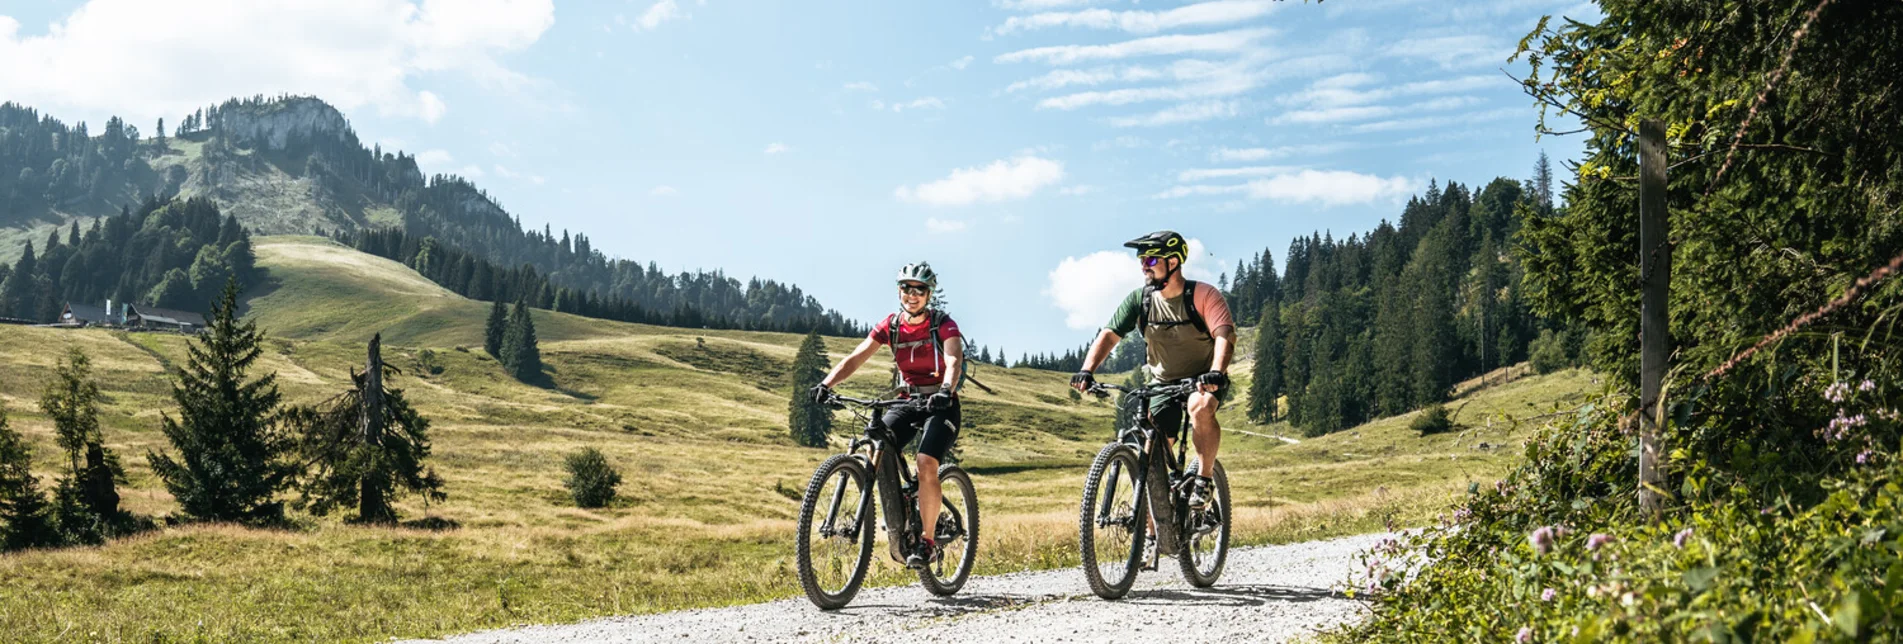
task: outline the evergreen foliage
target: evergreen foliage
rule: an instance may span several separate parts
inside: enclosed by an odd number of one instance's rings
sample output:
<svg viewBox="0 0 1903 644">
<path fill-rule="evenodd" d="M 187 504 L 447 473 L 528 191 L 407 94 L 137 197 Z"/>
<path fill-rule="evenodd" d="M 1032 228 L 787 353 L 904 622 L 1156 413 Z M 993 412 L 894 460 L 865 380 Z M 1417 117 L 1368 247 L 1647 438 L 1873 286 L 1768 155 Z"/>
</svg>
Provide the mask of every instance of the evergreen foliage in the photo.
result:
<svg viewBox="0 0 1903 644">
<path fill-rule="evenodd" d="M 539 383 L 542 379 L 542 363 L 535 328 L 529 306 L 525 302 L 517 301 L 506 323 L 506 329 L 502 339 L 500 360 L 507 372 L 519 381 L 527 383 Z"/>
<path fill-rule="evenodd" d="M 73 346 L 55 367 L 53 380 L 45 387 L 39 405 L 54 426 L 56 443 L 66 453 L 69 466 L 68 474 L 60 481 L 58 498 L 62 506 L 60 513 L 73 518 L 65 525 L 94 524 L 88 530 L 110 535 L 128 524 L 119 506 L 117 484 L 123 481 L 124 474 L 115 454 L 105 448 L 97 417 L 100 392 L 91 372 L 90 360 L 83 351 Z"/>
<path fill-rule="evenodd" d="M 1279 306 L 1275 299 L 1263 303 L 1256 324 L 1257 334 L 1247 415 L 1254 423 L 1265 424 L 1276 419 L 1278 415 L 1278 399 L 1282 390 L 1283 351 L 1284 345 L 1281 329 Z"/>
<path fill-rule="evenodd" d="M 508 319 L 506 307 L 501 299 L 497 298 L 493 302 L 485 326 L 485 351 L 492 357 L 500 359 L 502 355 L 502 345 L 508 329 Z"/>
<path fill-rule="evenodd" d="M 795 444 L 808 447 L 825 447 L 832 427 L 832 410 L 812 400 L 811 390 L 823 380 L 830 366 L 830 362 L 823 340 L 816 330 L 807 334 L 794 358 L 791 375 L 792 393 L 789 406 L 789 429 Z"/>
<path fill-rule="evenodd" d="M 9 427 L 6 409 L 0 405 L 0 551 L 61 545 L 62 540 L 53 523 L 52 512 L 31 471 L 31 448 L 20 435 Z"/>
<path fill-rule="evenodd" d="M 615 497 L 623 476 L 608 462 L 604 454 L 594 447 L 586 447 L 565 457 L 564 465 L 568 475 L 564 482 L 577 506 L 584 508 L 597 508 L 607 506 Z"/>
<path fill-rule="evenodd" d="M 400 372 L 377 357 L 382 373 L 376 380 L 377 396 L 369 396 L 370 373 L 353 371 L 353 387 L 322 403 L 288 410 L 285 418 L 297 440 L 296 453 L 302 472 L 298 505 L 321 517 L 341 507 L 357 506 L 356 521 L 368 523 L 394 523 L 398 517 L 390 502 L 399 490 L 423 495 L 426 501 L 444 501 L 443 480 L 422 463 L 430 454 L 429 421 L 408 404 L 402 390 L 388 386 L 390 377 Z M 380 352 L 380 336 L 372 340 L 371 353 Z"/>
<path fill-rule="evenodd" d="M 188 344 L 188 365 L 177 373 L 172 395 L 178 407 L 178 418 L 162 413 L 160 428 L 178 454 L 147 452 L 148 461 L 188 517 L 201 520 L 267 523 L 281 519 L 283 506 L 276 496 L 291 483 L 296 467 L 289 459 L 295 442 L 281 427 L 280 395 L 272 372 L 248 379 L 248 372 L 263 352 L 263 334 L 252 321 L 240 324 L 236 318 L 238 288 L 235 279 L 228 282 L 205 332 Z"/>
<path fill-rule="evenodd" d="M 249 235 L 232 216 L 222 214 L 209 199 L 195 198 L 188 200 L 147 200 L 138 207 L 96 221 L 83 236 L 75 220 L 62 244 L 55 234 L 37 255 L 31 242 L 0 284 L 0 316 L 52 323 L 67 302 L 103 307 L 106 301 L 136 303 L 194 312 L 206 311 L 228 279 L 235 279 L 242 288 L 256 283 L 259 276 Z"/>
</svg>

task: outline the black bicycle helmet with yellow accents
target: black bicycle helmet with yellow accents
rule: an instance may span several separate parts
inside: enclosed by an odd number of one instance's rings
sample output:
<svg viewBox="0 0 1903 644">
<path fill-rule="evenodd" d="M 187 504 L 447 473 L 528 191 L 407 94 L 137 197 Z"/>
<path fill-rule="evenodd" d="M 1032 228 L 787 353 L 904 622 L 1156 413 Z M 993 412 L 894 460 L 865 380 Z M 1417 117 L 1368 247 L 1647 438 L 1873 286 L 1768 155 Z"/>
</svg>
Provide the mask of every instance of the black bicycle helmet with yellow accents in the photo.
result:
<svg viewBox="0 0 1903 644">
<path fill-rule="evenodd" d="M 1179 234 L 1173 231 L 1166 230 L 1155 232 L 1124 243 L 1125 247 L 1136 249 L 1139 257 L 1175 257 L 1181 262 L 1186 262 L 1188 249 L 1186 240 Z"/>
</svg>

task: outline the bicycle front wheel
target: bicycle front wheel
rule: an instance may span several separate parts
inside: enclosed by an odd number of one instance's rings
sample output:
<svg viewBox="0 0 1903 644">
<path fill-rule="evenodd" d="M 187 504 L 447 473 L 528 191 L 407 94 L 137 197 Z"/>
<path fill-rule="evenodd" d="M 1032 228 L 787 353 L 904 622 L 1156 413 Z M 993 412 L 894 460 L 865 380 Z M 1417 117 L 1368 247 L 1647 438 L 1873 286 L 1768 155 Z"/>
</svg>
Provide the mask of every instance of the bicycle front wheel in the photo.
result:
<svg viewBox="0 0 1903 644">
<path fill-rule="evenodd" d="M 967 581 L 974 566 L 977 552 L 979 529 L 979 511 L 975 490 L 968 474 L 954 465 L 942 465 L 939 471 L 942 501 L 934 537 L 941 550 L 940 561 L 919 569 L 919 578 L 927 590 L 936 596 L 948 596 L 957 593 Z"/>
<path fill-rule="evenodd" d="M 868 494 L 871 478 L 860 460 L 849 454 L 838 454 L 825 461 L 816 471 L 804 495 L 799 516 L 797 543 L 797 569 L 802 588 L 812 603 L 825 610 L 838 609 L 848 604 L 864 582 L 871 558 L 876 521 Z"/>
<path fill-rule="evenodd" d="M 1083 570 L 1092 592 L 1105 599 L 1117 599 L 1126 595 L 1132 586 L 1141 563 L 1146 530 L 1147 502 L 1137 491 L 1137 454 L 1129 445 L 1118 442 L 1105 446 L 1096 458 L 1086 478 L 1080 506 L 1079 531 Z"/>
<path fill-rule="evenodd" d="M 1226 473 L 1220 461 L 1216 461 L 1212 478 L 1214 496 L 1201 511 L 1190 511 L 1181 519 L 1180 541 L 1182 545 L 1178 558 L 1185 579 L 1193 586 L 1200 588 L 1212 586 L 1222 574 L 1228 552 L 1233 511 Z M 1189 472 L 1199 471 L 1197 461 L 1193 459 Z"/>
</svg>

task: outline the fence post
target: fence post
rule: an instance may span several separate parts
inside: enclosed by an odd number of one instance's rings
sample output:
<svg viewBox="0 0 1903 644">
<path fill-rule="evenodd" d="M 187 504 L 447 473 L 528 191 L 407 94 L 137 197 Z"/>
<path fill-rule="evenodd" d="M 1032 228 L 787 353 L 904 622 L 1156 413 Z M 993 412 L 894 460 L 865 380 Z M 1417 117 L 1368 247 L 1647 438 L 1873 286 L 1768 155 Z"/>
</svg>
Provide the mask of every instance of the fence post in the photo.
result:
<svg viewBox="0 0 1903 644">
<path fill-rule="evenodd" d="M 1639 508 L 1651 521 L 1658 518 L 1662 504 L 1663 477 L 1659 470 L 1659 431 L 1662 419 L 1661 391 L 1669 349 L 1668 311 L 1671 252 L 1667 229 L 1666 200 L 1666 145 L 1663 125 L 1657 120 L 1648 119 L 1641 122 L 1639 130 L 1640 180 L 1639 214 L 1640 218 L 1641 343 L 1641 389 L 1639 417 Z"/>
</svg>

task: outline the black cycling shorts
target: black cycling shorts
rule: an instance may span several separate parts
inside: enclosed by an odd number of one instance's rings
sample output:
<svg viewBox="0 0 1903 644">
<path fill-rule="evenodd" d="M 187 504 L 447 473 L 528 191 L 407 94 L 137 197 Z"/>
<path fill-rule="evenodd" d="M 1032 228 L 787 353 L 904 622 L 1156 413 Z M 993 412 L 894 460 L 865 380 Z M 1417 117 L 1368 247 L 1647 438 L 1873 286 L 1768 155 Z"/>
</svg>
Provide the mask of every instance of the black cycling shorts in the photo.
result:
<svg viewBox="0 0 1903 644">
<path fill-rule="evenodd" d="M 937 411 L 928 411 L 919 407 L 908 406 L 889 408 L 882 421 L 893 433 L 898 444 L 902 446 L 909 444 L 913 438 L 923 432 L 918 449 L 919 454 L 928 455 L 942 462 L 955 444 L 961 422 L 960 403 L 955 399 L 950 407 Z"/>
<path fill-rule="evenodd" d="M 1183 435 L 1183 427 L 1189 423 L 1187 404 L 1187 397 L 1157 396 L 1151 399 L 1150 408 L 1152 424 L 1162 436 L 1173 441 Z M 1218 409 L 1227 401 L 1232 387 L 1224 387 L 1215 394 Z"/>
</svg>

